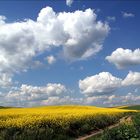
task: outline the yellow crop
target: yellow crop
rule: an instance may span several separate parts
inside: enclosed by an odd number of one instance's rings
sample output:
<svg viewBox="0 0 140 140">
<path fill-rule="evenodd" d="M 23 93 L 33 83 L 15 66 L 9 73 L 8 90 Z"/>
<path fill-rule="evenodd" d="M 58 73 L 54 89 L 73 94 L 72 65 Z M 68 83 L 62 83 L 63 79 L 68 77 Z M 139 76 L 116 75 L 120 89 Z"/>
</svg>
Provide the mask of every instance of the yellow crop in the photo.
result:
<svg viewBox="0 0 140 140">
<path fill-rule="evenodd" d="M 48 107 L 27 108 L 16 108 L 4 109 L 0 109 L 0 128 L 7 128 L 14 127 L 21 128 L 26 127 L 31 128 L 36 127 L 40 127 L 44 125 L 54 125 L 65 126 L 76 121 L 91 120 L 95 119 L 96 120 L 100 118 L 100 116 L 106 116 L 109 118 L 117 116 L 120 116 L 126 112 L 130 112 L 127 110 L 120 109 L 114 108 L 102 108 L 87 106 L 50 106 Z"/>
</svg>

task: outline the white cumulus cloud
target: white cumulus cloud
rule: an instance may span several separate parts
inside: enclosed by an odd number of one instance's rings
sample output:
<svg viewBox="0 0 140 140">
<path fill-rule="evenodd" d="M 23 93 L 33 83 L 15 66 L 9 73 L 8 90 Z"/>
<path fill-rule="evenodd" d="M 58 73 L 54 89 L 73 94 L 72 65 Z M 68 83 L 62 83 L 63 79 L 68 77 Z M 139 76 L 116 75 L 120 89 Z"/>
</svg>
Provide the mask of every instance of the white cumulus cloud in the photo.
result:
<svg viewBox="0 0 140 140">
<path fill-rule="evenodd" d="M 140 85 L 140 72 L 134 72 L 130 71 L 126 77 L 122 82 L 122 85 L 125 86 L 138 85 Z"/>
<path fill-rule="evenodd" d="M 4 97 L 6 101 L 6 103 L 10 103 L 16 105 L 18 104 L 20 106 L 27 106 L 28 104 L 32 105 L 34 104 L 30 104 L 31 102 L 35 104 L 36 105 L 42 101 L 42 100 L 46 100 L 50 97 L 62 97 L 67 95 L 68 91 L 68 89 L 63 85 L 59 83 L 49 83 L 45 86 L 36 86 L 28 85 L 24 84 L 20 86 L 22 87 L 16 88 L 10 91 L 6 94 L 5 93 L 5 97 Z"/>
<path fill-rule="evenodd" d="M 128 93 L 124 95 L 113 95 L 115 94 L 111 95 L 107 96 L 107 95 L 100 96 L 96 96 L 88 97 L 84 100 L 85 102 L 85 104 L 100 106 L 111 106 L 109 107 L 114 106 L 129 105 L 135 104 L 139 104 L 140 100 L 140 96 L 136 94 L 132 93 Z"/>
<path fill-rule="evenodd" d="M 136 65 L 140 65 L 140 50 L 139 48 L 134 50 L 135 51 L 133 51 L 129 49 L 118 48 L 119 49 L 115 49 L 117 50 L 113 51 L 111 55 L 106 57 L 106 61 L 107 59 L 109 62 L 114 64 L 117 68 L 121 69 L 131 66 Z"/>
<path fill-rule="evenodd" d="M 2 73 L 1 75 L 0 73 L 0 87 L 5 88 L 6 88 L 12 85 L 12 77 L 11 79 L 12 76 L 6 73 Z"/>
<path fill-rule="evenodd" d="M 58 96 L 65 92 L 66 92 L 66 87 L 64 85 L 60 84 L 52 83 L 50 83 L 45 86 L 40 86 L 42 87 L 36 86 L 26 85 L 22 85 L 20 89 L 22 95 L 23 94 L 33 94 L 31 95 L 36 94 L 46 94 L 48 96 Z"/>
<path fill-rule="evenodd" d="M 0 24 L 4 24 L 6 19 L 6 17 L 1 15 L 0 16 Z"/>
<path fill-rule="evenodd" d="M 82 104 L 83 100 L 83 98 L 74 98 L 69 96 L 65 96 L 63 97 L 50 97 L 46 100 L 43 100 L 41 103 L 41 105 L 60 105 L 69 104 L 67 105 L 72 104 Z"/>
<path fill-rule="evenodd" d="M 73 2 L 73 0 L 66 0 L 66 5 L 70 7 L 71 7 L 71 6 Z"/>
<path fill-rule="evenodd" d="M 122 16 L 125 18 L 131 18 L 136 16 L 132 13 L 124 12 L 122 12 Z"/>
<path fill-rule="evenodd" d="M 77 60 L 86 59 L 94 55 L 102 49 L 103 43 L 110 29 L 109 25 L 100 21 L 97 21 L 95 11 L 89 8 L 84 11 L 79 10 L 72 12 L 55 12 L 50 6 L 45 8 L 41 9 L 36 20 L 28 19 L 21 21 L 17 21 L 10 23 L 6 23 L 6 17 L 0 15 L 0 74 L 7 73 L 7 75 L 10 75 L 24 71 L 27 71 L 31 66 L 33 59 L 36 59 L 37 56 L 55 47 L 61 47 L 62 52 L 64 57 L 70 60 Z M 52 60 L 49 62 L 52 63 Z"/>
<path fill-rule="evenodd" d="M 83 93 L 87 96 L 92 96 L 98 94 L 103 94 L 110 93 L 114 91 L 118 88 L 122 86 L 121 85 L 122 79 L 115 77 L 111 74 L 108 72 L 103 72 L 99 73 L 99 74 L 88 77 L 82 80 L 79 80 L 79 87 L 82 93 Z"/>
</svg>

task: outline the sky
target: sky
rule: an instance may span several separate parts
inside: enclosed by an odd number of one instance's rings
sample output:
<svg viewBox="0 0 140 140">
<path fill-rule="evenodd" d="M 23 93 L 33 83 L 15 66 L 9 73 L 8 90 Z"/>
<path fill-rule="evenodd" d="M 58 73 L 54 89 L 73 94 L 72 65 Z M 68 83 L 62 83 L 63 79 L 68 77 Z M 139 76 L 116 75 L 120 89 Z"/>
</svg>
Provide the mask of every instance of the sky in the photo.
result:
<svg viewBox="0 0 140 140">
<path fill-rule="evenodd" d="M 31 0 L 27 1 L 17 0 L 6 1 L 2 0 L 0 3 L 0 106 L 11 106 L 26 107 L 50 105 L 75 104 L 85 105 L 106 106 L 113 106 L 131 104 L 140 104 L 140 40 L 139 38 L 140 34 L 140 17 L 139 6 L 140 2 L 135 0 L 121 1 L 116 0 L 110 1 L 74 0 Z"/>
</svg>

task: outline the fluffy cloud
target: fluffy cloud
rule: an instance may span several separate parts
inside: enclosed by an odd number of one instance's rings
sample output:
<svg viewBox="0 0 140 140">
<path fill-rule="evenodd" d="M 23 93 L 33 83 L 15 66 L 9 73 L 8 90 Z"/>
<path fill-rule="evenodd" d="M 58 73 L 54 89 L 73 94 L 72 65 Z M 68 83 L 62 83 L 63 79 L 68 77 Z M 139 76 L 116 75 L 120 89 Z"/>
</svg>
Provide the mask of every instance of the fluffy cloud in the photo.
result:
<svg viewBox="0 0 140 140">
<path fill-rule="evenodd" d="M 140 72 L 134 72 L 130 71 L 127 76 L 123 79 L 118 78 L 113 76 L 113 75 L 108 72 L 102 72 L 98 74 L 88 77 L 84 78 L 86 79 L 80 80 L 79 81 L 79 86 L 81 93 L 86 94 L 84 95 L 88 97 L 92 97 L 95 98 L 93 97 L 101 95 L 103 96 L 109 94 L 107 93 L 111 93 L 120 88 L 125 88 L 129 86 L 139 86 L 140 84 Z"/>
<path fill-rule="evenodd" d="M 70 97 L 69 94 L 71 94 L 72 91 L 66 88 L 65 86 L 61 84 L 50 83 L 45 86 L 40 86 L 24 85 L 20 85 L 22 86 L 18 88 L 18 87 L 13 88 L 13 90 L 12 90 L 7 93 L 3 94 L 0 93 L 0 103 L 1 105 L 12 106 L 22 106 L 26 107 L 42 105 L 53 105 L 70 104 L 84 104 L 84 100 L 86 99 L 80 98 Z"/>
<path fill-rule="evenodd" d="M 15 105 L 18 101 L 19 105 L 20 105 L 32 102 L 35 102 L 37 106 L 37 103 L 43 101 L 41 100 L 46 100 L 50 97 L 62 97 L 67 95 L 68 90 L 64 85 L 60 84 L 53 83 L 49 83 L 45 86 L 39 86 L 25 85 L 21 85 L 21 87 L 17 88 L 17 87 L 10 91 L 6 94 L 5 93 L 5 98 L 7 103 L 10 102 L 15 102 Z"/>
<path fill-rule="evenodd" d="M 36 21 L 29 19 L 24 20 L 24 21 L 8 23 L 5 23 L 6 17 L 0 16 L 0 68 L 0 74 L 6 73 L 8 75 L 19 72 L 23 71 L 27 71 L 29 69 L 33 59 L 37 59 L 35 57 L 55 47 L 62 47 L 63 53 L 66 58 L 72 60 L 78 60 L 85 59 L 94 55 L 102 49 L 104 39 L 105 39 L 108 34 L 110 28 L 108 24 L 96 20 L 97 15 L 94 12 L 94 10 L 90 9 L 83 11 L 78 10 L 74 12 L 62 12 L 56 13 L 51 7 L 42 8 L 39 14 Z"/>
<path fill-rule="evenodd" d="M 22 106 L 27 107 L 41 105 L 52 105 L 71 104 L 81 104 L 86 105 L 105 106 L 110 106 L 132 104 L 136 104 L 140 102 L 140 96 L 135 93 L 129 93 L 125 95 L 121 95 L 109 94 L 99 95 L 101 94 L 91 96 L 83 97 L 72 97 L 67 94 L 73 92 L 69 90 L 63 85 L 61 84 L 52 84 L 50 83 L 45 86 L 40 86 L 22 85 L 20 88 L 16 87 L 15 87 L 10 91 L 9 92 L 4 94 L 0 92 L 0 103 L 1 105 L 12 106 Z"/>
<path fill-rule="evenodd" d="M 81 92 L 85 94 L 85 97 L 80 97 L 82 98 L 72 96 L 70 97 L 69 95 L 72 91 L 66 88 L 64 85 L 60 84 L 53 83 L 49 83 L 45 86 L 35 86 L 23 84 L 21 87 L 14 87 L 7 93 L 0 93 L 0 98 L 1 102 L 0 103 L 1 105 L 20 106 L 26 106 L 47 105 L 51 105 L 70 104 L 78 104 L 104 106 L 110 106 L 127 104 L 131 104 L 138 103 L 140 100 L 140 96 L 139 96 L 135 93 L 136 94 L 129 93 L 125 95 L 118 95 L 120 94 L 115 95 L 115 94 L 111 95 L 111 93 L 118 89 L 118 88 L 125 87 L 132 85 L 140 85 L 140 73 L 138 72 L 129 72 L 129 73 L 124 80 L 121 79 L 113 76 L 113 75 L 108 72 L 103 72 L 96 75 L 89 77 L 79 81 L 79 87 L 81 91 Z M 138 93 L 138 88 L 137 91 Z"/>
<path fill-rule="evenodd" d="M 87 97 L 85 101 L 85 104 L 93 105 L 102 106 L 113 106 L 122 105 L 126 104 L 129 100 L 128 99 L 128 94 L 123 96 L 117 96 L 113 94 L 114 95 L 107 95 L 109 96 L 105 95 L 97 96 Z M 133 101 L 131 97 L 131 99 L 129 98 L 132 102 Z M 127 101 L 126 99 L 127 97 Z"/>
<path fill-rule="evenodd" d="M 125 86 L 138 85 L 140 85 L 140 72 L 134 72 L 130 71 L 126 77 L 122 82 L 122 85 Z"/>
<path fill-rule="evenodd" d="M 128 93 L 128 94 L 120 96 L 118 95 L 113 95 L 105 96 L 107 95 L 99 96 L 88 97 L 84 100 L 85 102 L 85 104 L 93 105 L 102 106 L 111 106 L 109 107 L 114 106 L 128 105 L 126 104 L 130 105 L 135 104 L 139 104 L 140 100 L 140 96 L 136 94 L 130 93 Z"/>
<path fill-rule="evenodd" d="M 50 83 L 45 86 L 43 87 L 35 87 L 26 85 L 22 85 L 21 88 L 21 92 L 25 94 L 46 94 L 48 96 L 59 96 L 66 92 L 66 89 L 64 85 L 60 84 L 54 84 Z"/>
<path fill-rule="evenodd" d="M 66 5 L 70 7 L 71 7 L 71 6 L 73 2 L 73 0 L 66 0 Z"/>
<path fill-rule="evenodd" d="M 110 93 L 117 89 L 117 88 L 122 86 L 121 85 L 122 80 L 118 78 L 113 76 L 113 75 L 108 72 L 104 72 L 97 74 L 98 75 L 91 76 L 79 81 L 79 87 L 82 93 L 83 93 L 87 96 L 93 96 L 95 93 L 95 95 L 97 94 L 101 94 Z"/>
<path fill-rule="evenodd" d="M 140 63 L 140 50 L 139 48 L 134 50 L 135 51 L 133 51 L 129 49 L 118 48 L 118 50 L 117 48 L 114 52 L 113 51 L 111 55 L 106 57 L 106 61 L 107 60 L 111 63 L 113 63 L 116 67 L 120 69 L 128 67 L 134 65 L 139 65 Z"/>
<path fill-rule="evenodd" d="M 56 62 L 56 58 L 54 56 L 50 55 L 51 56 L 48 56 L 44 59 L 47 60 L 48 64 L 50 64 L 50 65 L 55 63 Z"/>
<path fill-rule="evenodd" d="M 99 51 L 101 50 L 103 43 L 104 40 L 108 34 L 110 28 L 108 24 L 100 21 L 96 21 L 97 16 L 92 9 L 86 9 L 85 11 L 81 11 L 77 10 L 77 11 L 70 13 L 63 12 L 57 13 L 55 13 L 52 8 L 48 7 L 47 8 L 43 8 L 39 14 L 37 21 L 39 23 L 44 26 L 42 27 L 46 28 L 46 33 L 43 34 L 44 41 L 46 41 L 46 43 L 50 42 L 49 45 L 59 46 L 63 46 L 63 51 L 64 55 L 66 58 L 74 60 L 85 59 L 95 54 Z"/>
<path fill-rule="evenodd" d="M 24 100 L 15 93 L 11 98 L 9 95 L 9 98 L 4 98 L 3 94 L 0 94 L 0 104 L 2 105 L 17 106 L 21 106 L 28 107 L 40 105 L 55 105 L 74 104 L 86 105 L 103 106 L 114 106 L 135 104 L 139 104 L 140 100 L 140 96 L 136 94 L 130 93 L 129 93 L 125 95 L 120 96 L 114 95 L 108 95 L 110 96 L 105 95 L 99 96 L 95 96 L 84 98 L 76 98 L 68 96 L 58 97 L 60 96 L 55 96 L 49 97 L 45 99 L 41 98 L 36 100 L 31 100 L 29 97 Z"/>
<path fill-rule="evenodd" d="M 122 16 L 125 18 L 129 18 L 134 17 L 136 16 L 132 13 L 124 12 L 122 12 Z"/>
<path fill-rule="evenodd" d="M 126 104 L 130 105 L 135 104 L 139 104 L 140 100 L 140 96 L 136 94 L 132 93 L 128 93 L 128 94 L 121 96 L 112 95 L 114 96 L 113 97 L 110 101 L 109 97 L 110 98 L 109 96 L 108 100 L 105 100 L 104 103 L 106 106 L 111 106 L 124 105 L 128 105 Z"/>
<path fill-rule="evenodd" d="M 85 98 L 85 104 L 93 105 L 97 105 L 98 107 L 98 105 L 102 106 L 104 103 L 104 101 L 107 101 L 109 97 L 104 95 L 100 96 L 94 96 Z"/>
<path fill-rule="evenodd" d="M 96 16 L 91 9 L 88 9 L 83 13 L 80 11 L 75 12 L 77 19 L 72 15 L 69 18 L 65 24 L 66 28 L 65 29 L 70 31 L 70 35 L 71 37 L 66 43 L 64 48 L 64 56 L 72 60 L 74 60 L 85 59 L 94 55 L 102 49 L 103 42 L 108 33 L 109 29 L 109 26 L 106 24 L 104 24 L 101 22 L 100 21 L 96 22 Z M 65 15 L 66 17 L 69 15 Z"/>
<path fill-rule="evenodd" d="M 59 97 L 50 97 L 46 100 L 43 100 L 41 103 L 41 105 L 57 105 L 72 104 L 83 104 L 83 100 L 84 102 L 83 98 L 73 98 L 69 96 L 65 96 L 61 98 Z"/>
<path fill-rule="evenodd" d="M 23 94 L 47 94 L 49 96 L 56 96 L 60 95 L 66 91 L 66 89 L 64 85 L 58 84 L 54 84 L 50 83 L 45 86 L 43 87 L 32 86 L 30 85 L 22 85 L 20 89 L 20 90 L 22 93 Z"/>
<path fill-rule="evenodd" d="M 0 87 L 5 88 L 6 88 L 12 85 L 12 78 L 11 77 L 13 76 L 6 73 L 2 73 L 1 75 L 0 73 Z"/>
<path fill-rule="evenodd" d="M 4 24 L 6 19 L 6 17 L 5 16 L 1 16 L 0 14 L 0 24 Z"/>
</svg>

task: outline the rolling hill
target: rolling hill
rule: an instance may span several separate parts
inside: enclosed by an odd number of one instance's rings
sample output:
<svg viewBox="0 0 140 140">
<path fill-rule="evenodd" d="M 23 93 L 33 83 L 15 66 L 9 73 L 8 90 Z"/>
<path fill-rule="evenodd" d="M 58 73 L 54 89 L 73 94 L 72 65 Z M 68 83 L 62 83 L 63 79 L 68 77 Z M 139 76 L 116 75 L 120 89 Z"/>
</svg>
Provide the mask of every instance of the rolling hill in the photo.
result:
<svg viewBox="0 0 140 140">
<path fill-rule="evenodd" d="M 140 105 L 132 105 L 128 106 L 122 106 L 116 108 L 121 109 L 136 110 L 140 110 Z"/>
</svg>

